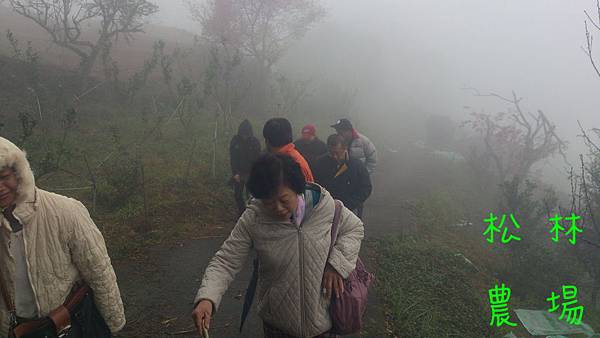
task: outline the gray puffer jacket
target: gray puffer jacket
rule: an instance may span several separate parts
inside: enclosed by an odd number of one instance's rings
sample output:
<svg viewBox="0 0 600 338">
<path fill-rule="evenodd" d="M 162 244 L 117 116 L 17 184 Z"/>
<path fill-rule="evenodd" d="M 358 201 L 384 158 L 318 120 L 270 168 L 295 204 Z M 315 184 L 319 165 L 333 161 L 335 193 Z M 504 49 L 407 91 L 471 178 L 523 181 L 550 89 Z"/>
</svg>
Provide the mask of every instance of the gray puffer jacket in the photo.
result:
<svg viewBox="0 0 600 338">
<path fill-rule="evenodd" d="M 375 146 L 370 139 L 360 133 L 356 132 L 356 136 L 352 142 L 350 146 L 349 151 L 350 156 L 359 160 L 363 162 L 367 168 L 368 171 L 371 175 L 374 172 L 377 164 L 377 150 Z"/>
<path fill-rule="evenodd" d="M 251 249 L 256 250 L 259 261 L 258 286 L 255 298 L 257 303 L 259 316 L 268 324 L 296 337 L 313 337 L 331 330 L 331 320 L 328 312 L 329 300 L 322 293 L 321 283 L 331 241 L 331 229 L 335 208 L 334 200 L 326 190 L 317 186 L 320 191 L 315 194 L 309 189 L 305 194 L 307 211 L 300 227 L 290 222 L 278 221 L 267 214 L 259 200 L 253 200 L 207 268 L 195 302 L 205 299 L 211 300 L 217 309 L 227 288 L 244 264 Z M 338 237 L 328 261 L 340 274 L 346 279 L 355 266 L 364 232 L 363 223 L 353 213 L 344 207 L 340 219 Z"/>
</svg>

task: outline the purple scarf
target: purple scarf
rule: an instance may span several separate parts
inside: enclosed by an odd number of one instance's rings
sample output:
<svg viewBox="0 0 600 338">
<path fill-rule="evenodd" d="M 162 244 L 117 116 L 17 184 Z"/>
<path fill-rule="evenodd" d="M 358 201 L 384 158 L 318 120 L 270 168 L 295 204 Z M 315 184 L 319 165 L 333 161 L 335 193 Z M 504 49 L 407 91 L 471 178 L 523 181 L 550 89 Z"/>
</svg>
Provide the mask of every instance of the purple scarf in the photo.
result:
<svg viewBox="0 0 600 338">
<path fill-rule="evenodd" d="M 301 224 L 305 214 L 306 207 L 306 203 L 304 198 L 303 195 L 298 195 L 298 203 L 297 208 L 293 215 L 292 216 L 292 222 L 298 226 Z"/>
</svg>

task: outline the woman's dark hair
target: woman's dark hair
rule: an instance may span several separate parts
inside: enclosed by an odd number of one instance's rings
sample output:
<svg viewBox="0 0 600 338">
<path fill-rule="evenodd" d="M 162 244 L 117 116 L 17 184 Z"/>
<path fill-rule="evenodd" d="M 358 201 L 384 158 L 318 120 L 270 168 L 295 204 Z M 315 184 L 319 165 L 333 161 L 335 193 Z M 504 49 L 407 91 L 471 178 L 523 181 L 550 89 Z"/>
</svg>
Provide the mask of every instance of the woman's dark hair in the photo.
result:
<svg viewBox="0 0 600 338">
<path fill-rule="evenodd" d="M 347 148 L 348 144 L 344 137 L 338 134 L 331 134 L 327 139 L 327 145 L 330 147 L 334 147 L 338 145 L 342 145 L 345 148 Z"/>
<path fill-rule="evenodd" d="M 251 123 L 248 121 L 250 120 L 245 119 L 240 125 L 238 129 L 238 135 L 244 137 L 252 137 L 253 135 L 253 129 Z"/>
<path fill-rule="evenodd" d="M 273 147 L 281 147 L 293 142 L 293 132 L 291 124 L 287 119 L 283 118 L 272 118 L 265 123 L 263 130 L 263 136 L 269 145 Z"/>
<path fill-rule="evenodd" d="M 247 184 L 247 187 L 252 196 L 258 199 L 266 199 L 273 198 L 282 184 L 287 186 L 298 194 L 304 193 L 306 181 L 299 165 L 290 157 L 286 155 L 276 154 L 264 154 L 253 164 Z"/>
</svg>

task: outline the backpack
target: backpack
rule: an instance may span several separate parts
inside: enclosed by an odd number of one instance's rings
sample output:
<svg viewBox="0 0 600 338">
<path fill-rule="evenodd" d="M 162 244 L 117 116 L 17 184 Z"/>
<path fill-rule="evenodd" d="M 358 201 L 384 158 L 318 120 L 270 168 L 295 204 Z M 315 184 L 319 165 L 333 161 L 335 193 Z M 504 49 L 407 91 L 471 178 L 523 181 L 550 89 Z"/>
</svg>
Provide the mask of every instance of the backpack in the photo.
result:
<svg viewBox="0 0 600 338">
<path fill-rule="evenodd" d="M 363 327 L 363 317 L 366 310 L 368 295 L 368 290 L 374 279 L 374 275 L 367 271 L 361 259 L 357 258 L 356 266 L 349 276 L 344 282 L 344 293 L 338 298 L 333 297 L 330 306 L 330 314 L 332 322 L 332 333 L 343 335 L 353 334 L 359 332 Z M 336 199 L 335 214 L 331 232 L 331 244 L 329 253 L 330 255 L 338 236 L 338 227 L 343 206 L 341 202 Z"/>
</svg>

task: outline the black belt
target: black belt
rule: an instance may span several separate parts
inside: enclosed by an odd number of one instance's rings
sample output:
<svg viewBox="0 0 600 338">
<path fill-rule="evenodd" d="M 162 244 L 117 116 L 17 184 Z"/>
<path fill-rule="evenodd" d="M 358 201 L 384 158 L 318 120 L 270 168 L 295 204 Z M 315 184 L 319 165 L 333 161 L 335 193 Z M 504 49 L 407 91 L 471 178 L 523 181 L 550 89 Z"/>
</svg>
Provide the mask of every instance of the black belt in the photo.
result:
<svg viewBox="0 0 600 338">
<path fill-rule="evenodd" d="M 39 319 L 37 318 L 25 318 L 23 317 L 15 316 L 17 324 L 18 325 L 34 320 Z"/>
</svg>

